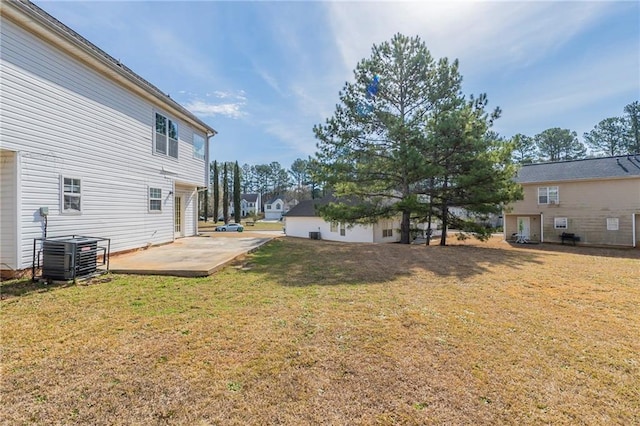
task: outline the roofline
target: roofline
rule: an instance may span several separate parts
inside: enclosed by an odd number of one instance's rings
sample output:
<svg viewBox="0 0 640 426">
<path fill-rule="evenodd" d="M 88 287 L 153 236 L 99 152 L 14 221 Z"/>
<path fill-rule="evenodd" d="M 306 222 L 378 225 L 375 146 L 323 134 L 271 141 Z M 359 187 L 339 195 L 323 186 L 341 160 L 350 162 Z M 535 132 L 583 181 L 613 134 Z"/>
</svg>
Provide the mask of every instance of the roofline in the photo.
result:
<svg viewBox="0 0 640 426">
<path fill-rule="evenodd" d="M 616 159 L 632 157 L 640 157 L 640 152 L 635 154 L 628 154 L 612 156 L 600 157 L 595 157 L 583 158 L 571 160 L 565 160 L 542 162 L 522 164 L 521 163 L 521 167 L 529 167 L 533 166 L 554 164 L 571 163 L 586 161 L 602 160 L 611 159 Z"/>
<path fill-rule="evenodd" d="M 630 175 L 628 176 L 615 176 L 601 177 L 579 178 L 566 179 L 548 180 L 532 181 L 520 182 L 516 180 L 515 182 L 520 185 L 547 184 L 568 183 L 581 182 L 598 181 L 617 180 L 621 180 L 640 179 L 640 175 Z"/>
<path fill-rule="evenodd" d="M 210 137 L 216 135 L 217 131 L 200 119 L 169 96 L 98 47 L 64 24 L 28 0 L 1 0 L 0 5 L 0 15 L 11 21 L 22 28 L 46 40 L 104 76 L 120 84 L 151 102 L 158 107 L 169 110 L 178 117 L 204 131 Z"/>
</svg>

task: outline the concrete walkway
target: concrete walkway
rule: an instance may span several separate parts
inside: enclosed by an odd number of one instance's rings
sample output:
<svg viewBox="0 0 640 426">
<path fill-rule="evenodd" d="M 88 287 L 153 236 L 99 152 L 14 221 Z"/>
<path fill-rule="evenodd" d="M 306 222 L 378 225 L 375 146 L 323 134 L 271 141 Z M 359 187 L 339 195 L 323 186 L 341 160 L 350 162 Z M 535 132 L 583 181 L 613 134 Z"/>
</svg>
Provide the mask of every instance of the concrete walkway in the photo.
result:
<svg viewBox="0 0 640 426">
<path fill-rule="evenodd" d="M 181 238 L 172 243 L 123 254 L 110 256 L 109 269 L 111 273 L 152 275 L 166 275 L 186 277 L 202 277 L 210 275 L 235 259 L 247 253 L 252 252 L 278 235 L 279 234 L 257 233 L 247 232 L 243 233 L 216 233 L 206 234 L 202 236 Z"/>
</svg>

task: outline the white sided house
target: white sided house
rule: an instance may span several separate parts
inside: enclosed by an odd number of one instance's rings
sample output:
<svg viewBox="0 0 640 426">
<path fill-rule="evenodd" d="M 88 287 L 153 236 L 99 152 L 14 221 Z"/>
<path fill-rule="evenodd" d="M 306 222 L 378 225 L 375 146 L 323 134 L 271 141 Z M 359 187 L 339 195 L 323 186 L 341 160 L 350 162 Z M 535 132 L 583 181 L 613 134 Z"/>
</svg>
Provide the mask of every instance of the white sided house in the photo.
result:
<svg viewBox="0 0 640 426">
<path fill-rule="evenodd" d="M 208 140 L 217 132 L 165 94 L 72 30 L 30 2 L 21 0 L 0 2 L 1 31 L 0 70 L 0 225 L 0 270 L 7 275 L 32 267 L 34 239 L 76 234 L 111 239 L 111 253 L 174 241 L 177 237 L 197 235 L 198 192 L 207 186 L 209 161 Z"/>
<path fill-rule="evenodd" d="M 281 197 L 277 197 L 265 203 L 265 207 L 264 212 L 265 216 L 265 220 L 281 220 L 284 214 L 288 211 L 288 207 L 285 201 Z"/>
<path fill-rule="evenodd" d="M 318 215 L 316 208 L 331 201 L 331 196 L 320 199 L 302 201 L 284 215 L 285 227 L 285 235 L 293 237 L 308 238 L 358 243 L 390 243 L 400 241 L 400 221 L 396 219 L 383 219 L 373 224 L 359 224 L 351 225 L 335 222 L 328 222 Z"/>
</svg>

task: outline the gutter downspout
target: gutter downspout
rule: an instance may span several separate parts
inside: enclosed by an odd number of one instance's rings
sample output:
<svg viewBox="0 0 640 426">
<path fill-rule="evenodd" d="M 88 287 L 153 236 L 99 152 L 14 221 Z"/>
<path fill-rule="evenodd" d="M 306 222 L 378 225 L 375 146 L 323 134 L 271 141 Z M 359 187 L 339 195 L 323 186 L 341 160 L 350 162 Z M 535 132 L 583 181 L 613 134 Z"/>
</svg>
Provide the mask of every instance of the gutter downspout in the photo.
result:
<svg viewBox="0 0 640 426">
<path fill-rule="evenodd" d="M 636 229 L 636 213 L 632 213 L 632 240 L 633 238 L 632 244 L 633 248 L 636 248 L 637 244 L 636 243 L 637 240 L 636 235 L 637 230 Z"/>
<path fill-rule="evenodd" d="M 540 216 L 540 242 L 543 243 L 544 241 L 544 225 L 543 227 L 544 221 L 544 215 L 541 211 Z"/>
</svg>

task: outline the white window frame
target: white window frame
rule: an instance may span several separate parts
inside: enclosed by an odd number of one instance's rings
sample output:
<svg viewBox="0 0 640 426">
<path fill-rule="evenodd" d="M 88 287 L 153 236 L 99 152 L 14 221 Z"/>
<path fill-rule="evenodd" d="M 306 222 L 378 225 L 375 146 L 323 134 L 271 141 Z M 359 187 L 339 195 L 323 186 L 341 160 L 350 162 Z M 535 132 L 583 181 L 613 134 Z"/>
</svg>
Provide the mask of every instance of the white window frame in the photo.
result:
<svg viewBox="0 0 640 426">
<path fill-rule="evenodd" d="M 60 193 L 60 209 L 63 214 L 81 214 L 82 210 L 82 179 L 78 177 L 60 175 L 60 184 L 61 188 Z M 65 200 L 67 197 L 72 198 L 77 198 L 79 209 L 67 208 L 65 206 Z M 77 181 L 77 187 L 78 191 L 76 192 L 73 190 L 76 186 L 73 181 Z M 64 181 L 71 180 L 72 182 L 68 184 Z M 67 185 L 71 186 L 68 188 L 72 190 L 67 191 Z"/>
<path fill-rule="evenodd" d="M 346 236 L 346 225 L 345 223 L 341 223 L 340 222 L 339 227 L 340 236 Z"/>
<path fill-rule="evenodd" d="M 338 222 L 332 221 L 330 223 L 330 232 L 335 233 L 339 232 L 338 231 Z"/>
<path fill-rule="evenodd" d="M 383 228 L 382 233 L 383 238 L 392 237 L 393 235 L 393 222 L 391 221 L 384 221 L 382 224 Z"/>
<path fill-rule="evenodd" d="M 546 187 L 538 187 L 538 204 L 559 204 L 559 190 L 558 186 L 548 186 Z M 544 197 L 546 201 L 542 201 L 542 197 Z"/>
<path fill-rule="evenodd" d="M 606 218 L 606 223 L 607 231 L 618 231 L 619 229 L 619 218 L 615 217 L 609 217 L 611 218 Z"/>
<path fill-rule="evenodd" d="M 153 149 L 154 154 L 163 155 L 170 158 L 179 159 L 179 129 L 178 122 L 171 119 L 161 113 L 156 111 L 154 114 L 153 127 L 154 125 Z M 158 141 L 160 135 L 165 139 L 164 150 L 158 150 Z M 175 127 L 175 138 L 171 138 L 171 129 Z M 158 125 L 160 122 L 164 122 L 164 127 L 158 131 L 159 129 Z M 171 152 L 175 150 L 175 156 Z"/>
<path fill-rule="evenodd" d="M 162 213 L 162 188 L 148 187 L 148 212 L 156 214 L 158 213 Z M 156 204 L 159 206 L 159 209 L 155 208 L 152 208 L 152 201 L 160 201 Z"/>
<path fill-rule="evenodd" d="M 568 218 L 566 217 L 555 217 L 554 220 L 554 229 L 567 229 L 568 227 Z"/>
<path fill-rule="evenodd" d="M 201 135 L 197 133 L 193 133 L 193 158 L 200 160 L 205 160 L 205 149 L 206 139 Z"/>
</svg>

